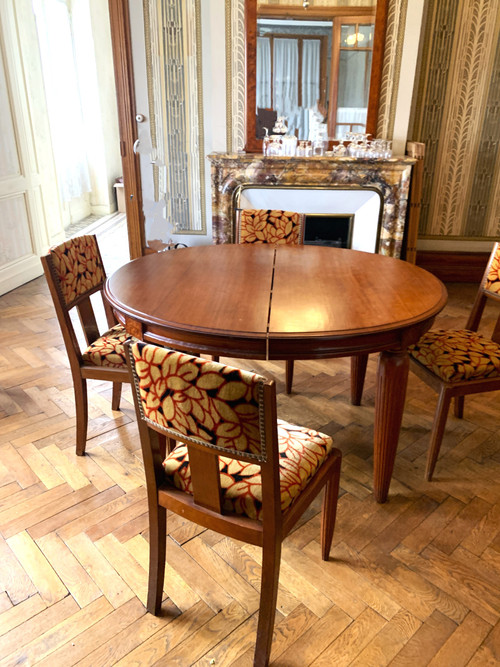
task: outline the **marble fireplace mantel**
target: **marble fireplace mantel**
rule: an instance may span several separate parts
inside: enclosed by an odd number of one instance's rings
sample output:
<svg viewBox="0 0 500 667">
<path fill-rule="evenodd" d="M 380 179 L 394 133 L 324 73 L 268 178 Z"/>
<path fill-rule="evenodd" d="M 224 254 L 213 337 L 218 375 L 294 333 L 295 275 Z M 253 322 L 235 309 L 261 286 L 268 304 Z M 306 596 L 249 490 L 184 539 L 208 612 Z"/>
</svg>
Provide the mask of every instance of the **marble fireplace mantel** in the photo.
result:
<svg viewBox="0 0 500 667">
<path fill-rule="evenodd" d="M 404 239 L 411 172 L 416 160 L 410 157 L 395 157 L 387 159 L 368 159 L 320 157 L 266 157 L 261 154 L 239 154 L 213 153 L 207 156 L 211 164 L 213 232 L 214 243 L 234 243 L 235 196 L 242 188 L 253 187 L 315 189 L 370 188 L 379 192 L 382 199 L 382 212 L 378 253 L 395 257 L 404 256 Z"/>
</svg>

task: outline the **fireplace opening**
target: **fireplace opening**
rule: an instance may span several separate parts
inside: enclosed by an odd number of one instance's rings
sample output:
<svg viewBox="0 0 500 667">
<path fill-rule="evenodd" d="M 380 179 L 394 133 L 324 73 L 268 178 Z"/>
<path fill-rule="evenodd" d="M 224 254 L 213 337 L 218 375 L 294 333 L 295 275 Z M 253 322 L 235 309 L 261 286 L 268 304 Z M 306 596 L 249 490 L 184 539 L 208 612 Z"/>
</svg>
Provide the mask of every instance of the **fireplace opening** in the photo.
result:
<svg viewBox="0 0 500 667">
<path fill-rule="evenodd" d="M 346 214 L 337 214 L 333 215 L 325 214 L 306 214 L 304 226 L 304 244 L 343 248 L 351 248 L 354 215 Z"/>
</svg>

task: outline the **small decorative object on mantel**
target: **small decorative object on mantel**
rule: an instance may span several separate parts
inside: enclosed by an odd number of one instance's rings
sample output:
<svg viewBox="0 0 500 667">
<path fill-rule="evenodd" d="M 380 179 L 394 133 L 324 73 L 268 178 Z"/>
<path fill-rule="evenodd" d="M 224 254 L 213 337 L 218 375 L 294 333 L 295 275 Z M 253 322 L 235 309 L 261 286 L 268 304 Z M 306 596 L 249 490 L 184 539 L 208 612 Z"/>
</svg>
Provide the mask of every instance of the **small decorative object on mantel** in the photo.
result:
<svg viewBox="0 0 500 667">
<path fill-rule="evenodd" d="M 316 133 L 312 140 L 298 140 L 294 135 L 286 134 L 286 126 L 283 118 L 279 118 L 274 128 L 271 136 L 265 136 L 263 142 L 263 155 L 268 156 L 279 156 L 316 157 L 320 156 L 333 157 L 347 157 L 361 159 L 388 159 L 392 157 L 392 141 L 383 139 L 368 139 L 369 134 L 353 133 L 347 133 L 345 139 L 339 140 L 338 145 L 334 146 L 332 150 L 327 150 L 328 144 L 328 139 Z M 276 130 L 281 130 L 285 129 L 285 133 L 278 134 Z M 346 148 L 343 142 L 349 142 Z"/>
</svg>

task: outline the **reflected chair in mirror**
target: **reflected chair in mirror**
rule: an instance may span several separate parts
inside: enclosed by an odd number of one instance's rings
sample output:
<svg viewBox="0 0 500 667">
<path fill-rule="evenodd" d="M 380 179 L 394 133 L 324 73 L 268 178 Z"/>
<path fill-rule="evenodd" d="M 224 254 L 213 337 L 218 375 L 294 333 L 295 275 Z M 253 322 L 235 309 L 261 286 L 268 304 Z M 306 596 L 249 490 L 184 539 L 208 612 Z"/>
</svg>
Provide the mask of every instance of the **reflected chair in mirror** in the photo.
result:
<svg viewBox="0 0 500 667">
<path fill-rule="evenodd" d="M 464 397 L 469 394 L 500 390 L 500 314 L 490 339 L 478 332 L 485 306 L 488 301 L 493 301 L 500 306 L 500 246 L 498 242 L 494 247 L 476 297 L 471 313 L 464 329 L 430 330 L 410 349 L 411 368 L 421 379 L 438 392 L 438 400 L 432 428 L 425 473 L 426 480 L 431 480 L 439 453 L 444 432 L 451 400 L 454 399 L 455 417 L 462 418 L 464 410 Z"/>
<path fill-rule="evenodd" d="M 252 209 L 236 209 L 236 238 L 238 243 L 298 244 L 303 244 L 304 239 L 305 215 L 293 212 L 278 210 Z M 286 376 L 285 381 L 287 394 L 291 393 L 293 380 L 294 366 L 294 360 L 286 360 Z"/>
<path fill-rule="evenodd" d="M 84 456 L 87 438 L 88 412 L 87 379 L 112 381 L 112 410 L 119 410 L 122 382 L 130 382 L 123 345 L 128 336 L 124 328 L 119 324 L 103 296 L 103 288 L 106 276 L 95 235 L 82 235 L 68 240 L 50 250 L 41 260 L 54 305 L 67 353 L 73 379 L 76 409 L 76 453 Z M 108 330 L 100 335 L 96 315 L 91 299 L 91 295 L 98 295 L 104 307 Z M 71 316 L 72 311 L 78 314 L 87 347 L 82 353 Z"/>
<path fill-rule="evenodd" d="M 272 641 L 280 565 L 281 543 L 316 496 L 324 489 L 321 525 L 321 557 L 328 560 L 334 530 L 340 474 L 341 456 L 328 435 L 277 420 L 275 382 L 252 373 L 182 353 L 136 341 L 126 344 L 127 358 L 133 380 L 133 392 L 145 470 L 148 497 L 150 536 L 149 578 L 147 610 L 159 615 L 162 602 L 165 564 L 167 509 L 199 525 L 238 540 L 262 547 L 261 590 L 254 665 L 267 665 Z"/>
</svg>

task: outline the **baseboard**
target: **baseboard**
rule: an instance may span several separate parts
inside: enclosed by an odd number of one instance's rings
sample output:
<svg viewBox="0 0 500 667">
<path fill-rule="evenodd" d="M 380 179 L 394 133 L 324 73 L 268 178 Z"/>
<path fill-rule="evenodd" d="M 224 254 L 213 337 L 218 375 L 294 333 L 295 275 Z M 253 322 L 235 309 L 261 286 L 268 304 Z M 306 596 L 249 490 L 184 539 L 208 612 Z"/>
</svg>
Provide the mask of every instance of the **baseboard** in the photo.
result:
<svg viewBox="0 0 500 667">
<path fill-rule="evenodd" d="M 456 282 L 479 283 L 483 276 L 490 253 L 476 252 L 417 251 L 416 264 L 434 275 L 444 282 Z"/>
</svg>

